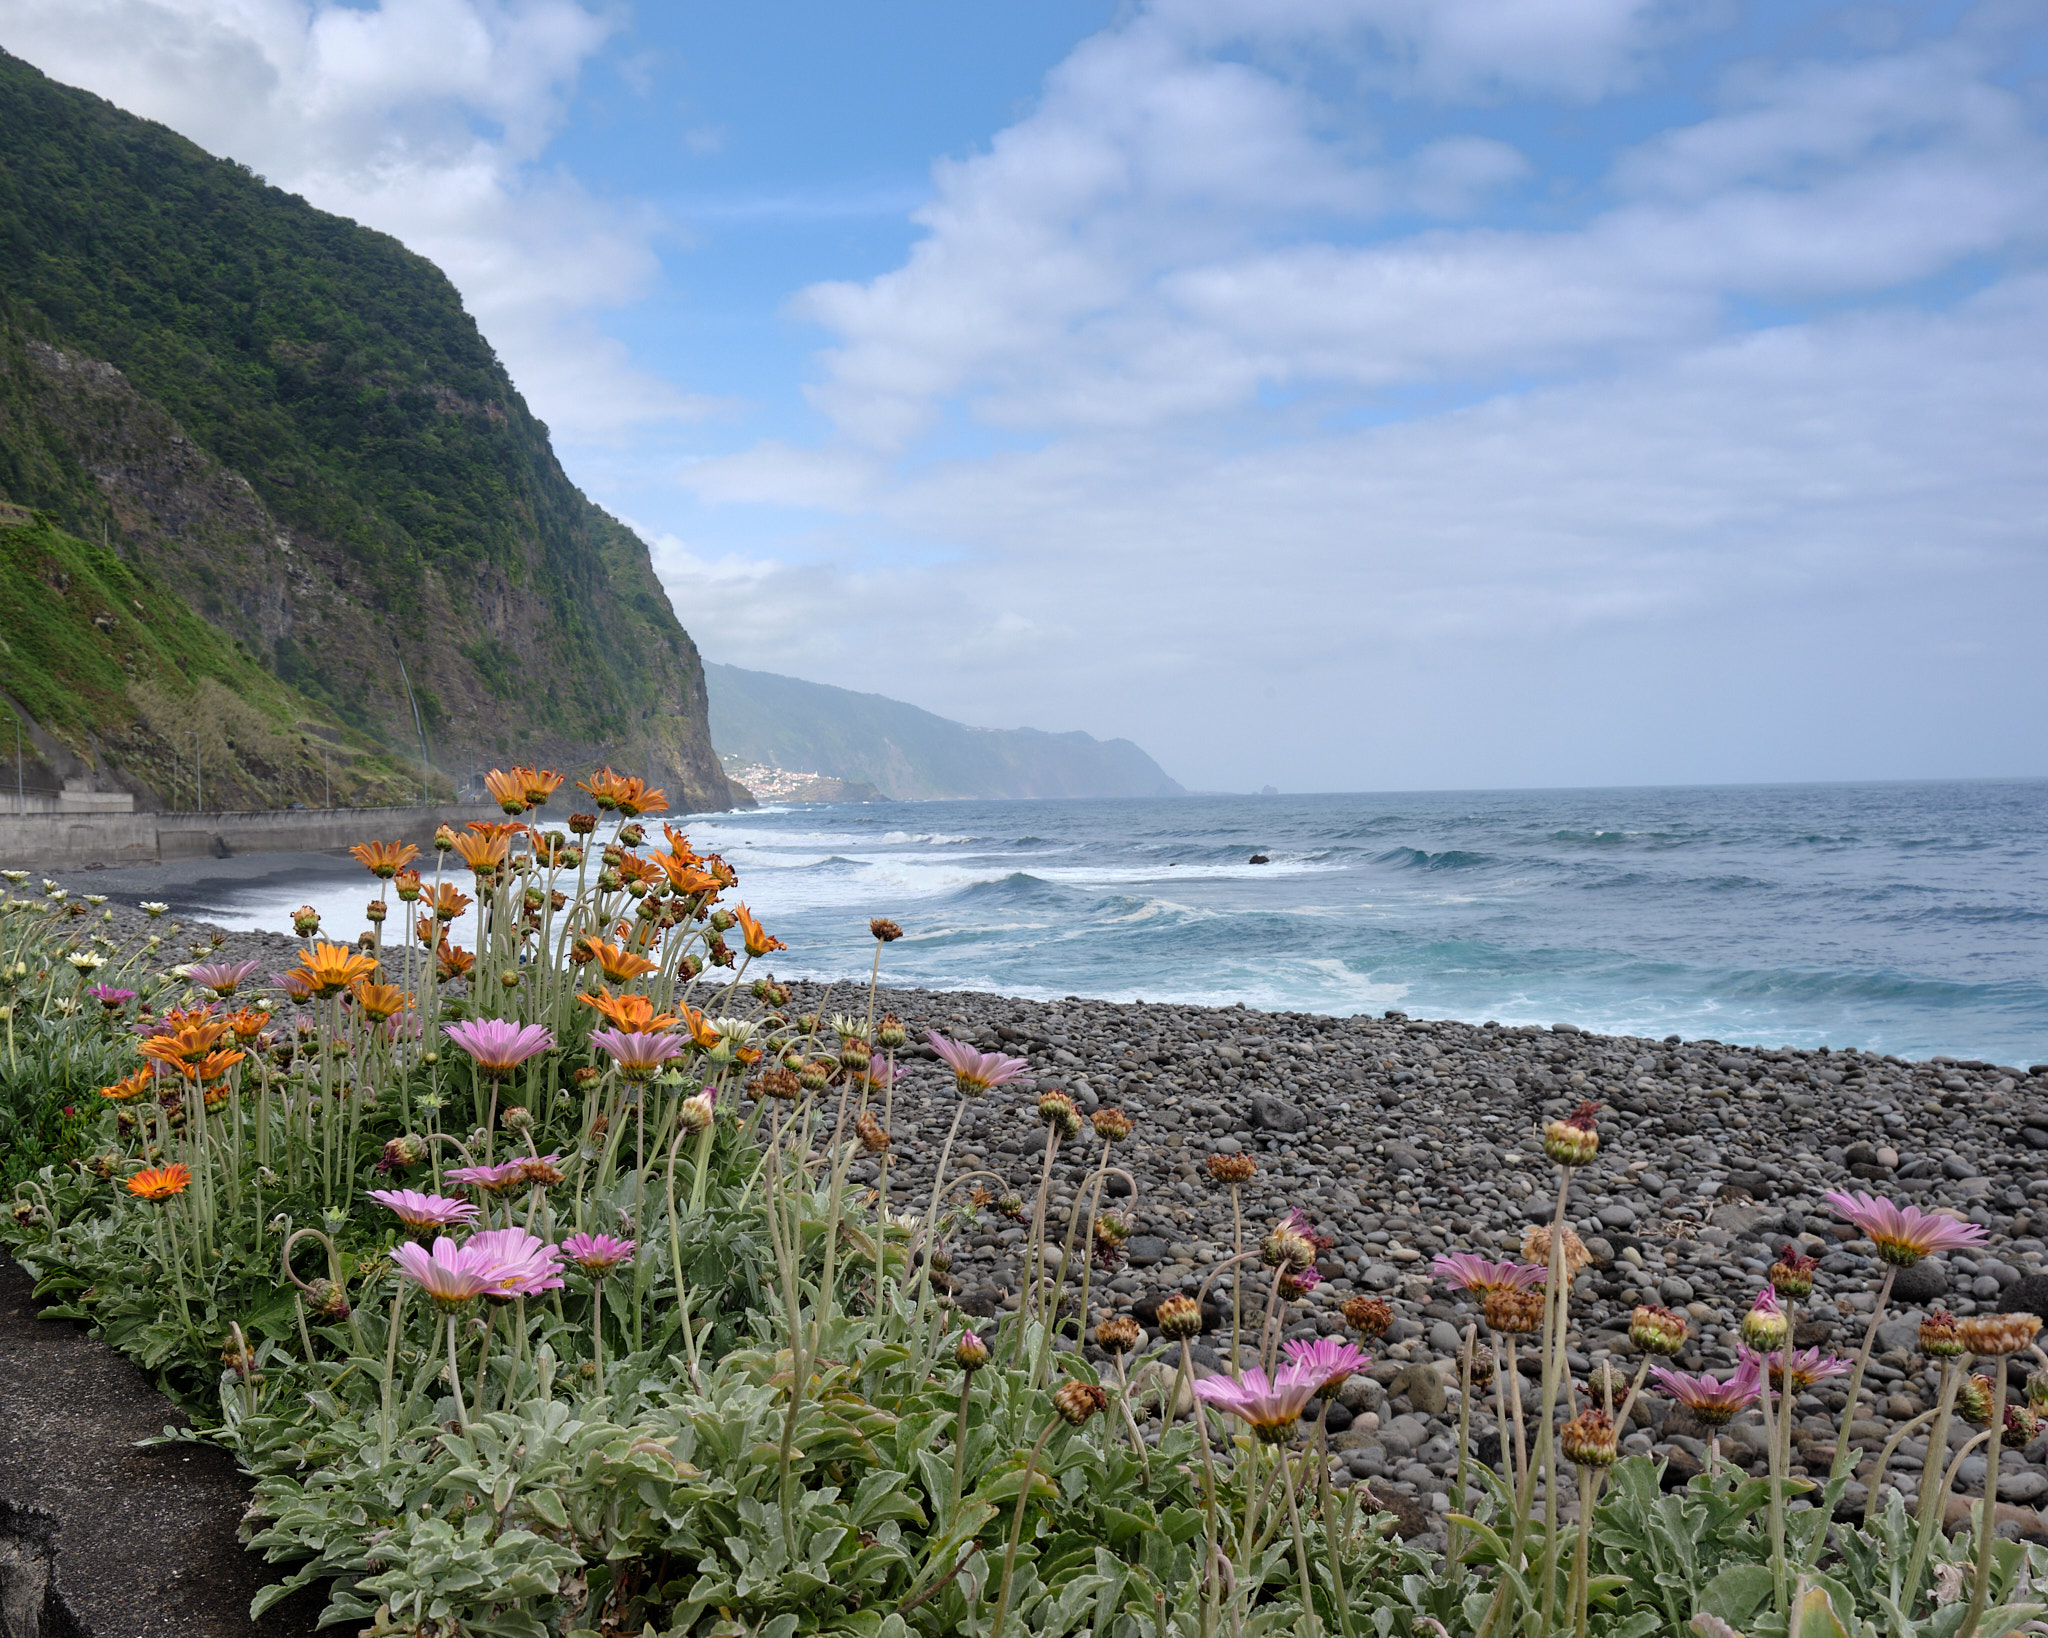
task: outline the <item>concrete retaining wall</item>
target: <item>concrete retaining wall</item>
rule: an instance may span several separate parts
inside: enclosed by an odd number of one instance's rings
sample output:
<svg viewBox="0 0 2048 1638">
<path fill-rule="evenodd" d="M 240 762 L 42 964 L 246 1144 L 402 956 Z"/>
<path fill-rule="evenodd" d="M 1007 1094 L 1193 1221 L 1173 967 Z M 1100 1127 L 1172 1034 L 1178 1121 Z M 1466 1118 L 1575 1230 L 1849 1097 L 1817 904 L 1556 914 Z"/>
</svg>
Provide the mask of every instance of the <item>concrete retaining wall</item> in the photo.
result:
<svg viewBox="0 0 2048 1638">
<path fill-rule="evenodd" d="M 0 864 L 28 869 L 77 869 L 92 865 L 144 865 L 186 859 L 256 853 L 333 850 L 367 840 L 404 840 L 425 846 L 440 823 L 460 828 L 473 819 L 500 817 L 494 807 L 444 805 L 202 814 L 0 814 Z"/>
</svg>

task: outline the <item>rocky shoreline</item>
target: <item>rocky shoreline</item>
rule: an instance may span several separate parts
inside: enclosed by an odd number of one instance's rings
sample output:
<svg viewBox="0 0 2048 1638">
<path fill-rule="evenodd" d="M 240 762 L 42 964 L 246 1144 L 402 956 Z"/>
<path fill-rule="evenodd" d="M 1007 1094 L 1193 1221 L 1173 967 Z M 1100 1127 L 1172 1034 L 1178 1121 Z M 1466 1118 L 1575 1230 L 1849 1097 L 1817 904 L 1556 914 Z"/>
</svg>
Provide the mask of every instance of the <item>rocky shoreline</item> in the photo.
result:
<svg viewBox="0 0 2048 1638">
<path fill-rule="evenodd" d="M 922 1200 L 958 1103 L 951 1074 L 922 1043 L 926 1029 L 1027 1059 L 1030 1072 L 967 1107 L 948 1176 L 990 1172 L 1028 1200 L 1037 1190 L 1046 1139 L 1028 1094 L 1059 1086 L 1085 1109 L 1119 1106 L 1137 1126 L 1112 1157 L 1137 1183 L 1112 1179 L 1105 1203 L 1133 1213 L 1127 1267 L 1094 1282 L 1091 1320 L 1116 1307 L 1149 1326 L 1164 1296 L 1195 1291 L 1232 1248 L 1231 1194 L 1208 1178 L 1210 1154 L 1251 1155 L 1258 1170 L 1241 1191 L 1247 1235 L 1299 1207 L 1331 1243 L 1288 1335 L 1342 1334 L 1341 1301 L 1360 1292 L 1386 1297 L 1397 1316 L 1372 1367 L 1331 1410 L 1339 1482 L 1367 1481 L 1424 1547 L 1439 1539 L 1455 1461 L 1456 1351 L 1477 1309 L 1428 1276 L 1430 1258 L 1449 1249 L 1513 1258 L 1530 1223 L 1549 1220 L 1557 1178 L 1537 1139 L 1541 1123 L 1588 1099 L 1601 1103 L 1599 1159 L 1574 1175 L 1568 1215 L 1594 1258 L 1574 1287 L 1572 1365 L 1582 1373 L 1608 1362 L 1631 1377 L 1640 1357 L 1625 1333 L 1633 1306 L 1654 1301 L 1684 1312 L 1693 1330 L 1684 1368 L 1724 1371 L 1738 1360 L 1737 1325 L 1781 1248 L 1792 1243 L 1821 1261 L 1814 1296 L 1795 1306 L 1798 1345 L 1854 1353 L 1882 1273 L 1871 1244 L 1827 1209 L 1826 1190 L 1855 1187 L 1976 1221 L 1990 1236 L 1979 1254 L 1932 1259 L 1899 1277 L 1865 1383 L 1877 1414 L 1853 1429 L 1866 1468 L 1893 1427 L 1933 1404 L 1934 1378 L 1912 1344 L 1918 1317 L 1936 1305 L 1958 1314 L 2025 1308 L 2048 1317 L 2048 1067 L 1594 1035 L 1564 1023 L 1547 1028 L 1378 1016 L 1342 1017 L 1080 999 L 1041 1003 L 980 993 L 883 988 L 878 1001 L 911 1031 L 892 1103 L 891 1202 Z M 1017 1301 L 1024 1229 L 987 1210 L 949 1242 L 951 1286 L 962 1309 L 985 1316 Z M 1623 1447 L 1666 1457 L 1674 1478 L 1698 1470 L 1707 1433 L 1659 1395 L 1643 1395 Z M 2048 1499 L 2048 1434 L 2000 1461 L 2006 1531 L 2048 1535 L 2035 1505 Z M 1842 1384 L 1826 1381 L 1796 1400 L 1795 1461 L 1822 1471 L 1832 1455 Z M 1102 1146 L 1086 1135 L 1054 1156 L 1052 1217 L 1059 1234 L 1084 1193 Z M 793 984 L 791 1012 L 865 1012 L 866 984 Z M 224 933 L 216 957 L 289 965 L 297 944 L 272 934 Z M 110 933 L 155 932 L 176 960 L 211 931 L 117 912 Z M 1221 1370 L 1230 1340 L 1227 1281 L 1213 1291 L 1197 1366 Z M 1754 1411 L 1723 1431 L 1723 1458 L 1761 1463 L 1762 1428 Z M 1884 1481 L 1913 1496 L 1926 1442 L 1904 1441 Z M 1475 1446 L 1494 1438 L 1490 1396 L 1473 1411 Z M 1963 1466 L 1961 1490 L 1980 1492 L 1983 1463 Z M 1139 1354 L 1134 1388 L 1154 1385 Z"/>
</svg>

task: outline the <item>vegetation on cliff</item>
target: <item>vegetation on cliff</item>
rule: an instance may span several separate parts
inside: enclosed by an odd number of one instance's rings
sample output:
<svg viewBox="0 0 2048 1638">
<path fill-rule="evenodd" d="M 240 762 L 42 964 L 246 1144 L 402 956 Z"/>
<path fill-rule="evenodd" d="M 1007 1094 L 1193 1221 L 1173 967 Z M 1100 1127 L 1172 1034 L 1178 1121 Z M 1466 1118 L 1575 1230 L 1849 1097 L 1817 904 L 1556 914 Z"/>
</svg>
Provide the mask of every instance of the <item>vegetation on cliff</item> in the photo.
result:
<svg viewBox="0 0 2048 1638">
<path fill-rule="evenodd" d="M 1100 741 L 1083 732 L 1053 733 L 1027 728 L 1002 730 L 970 727 L 893 699 L 726 665 L 708 664 L 712 737 L 723 753 L 783 769 L 810 770 L 840 780 L 869 784 L 889 799 L 1179 796 L 1184 791 L 1138 745 L 1123 739 Z"/>
<path fill-rule="evenodd" d="M 691 806 L 724 806 L 733 796 L 707 739 L 701 668 L 636 536 L 581 495 L 445 276 L 393 239 L 313 208 L 246 170 L 0 52 L 0 499 L 47 509 L 67 528 L 146 566 L 284 679 L 391 746 L 416 742 L 415 706 L 437 763 L 460 777 L 498 752 L 507 720 L 549 760 L 631 759 L 654 770 Z"/>
</svg>

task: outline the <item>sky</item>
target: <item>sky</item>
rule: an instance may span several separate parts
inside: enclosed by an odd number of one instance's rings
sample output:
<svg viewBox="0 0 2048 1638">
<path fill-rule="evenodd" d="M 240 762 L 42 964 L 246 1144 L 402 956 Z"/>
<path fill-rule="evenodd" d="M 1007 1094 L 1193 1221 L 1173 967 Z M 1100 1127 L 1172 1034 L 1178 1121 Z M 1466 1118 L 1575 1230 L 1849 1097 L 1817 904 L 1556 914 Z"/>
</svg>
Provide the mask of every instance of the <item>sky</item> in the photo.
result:
<svg viewBox="0 0 2048 1638">
<path fill-rule="evenodd" d="M 0 46 L 427 254 L 448 272 L 585 490 L 644 534 L 677 611 L 707 658 L 887 694 L 967 722 L 1130 736 L 1192 788 L 1341 790 L 2048 775 L 2048 15 L 2033 3 L 1821 4 L 1735 0 L 838 0 L 0 0 Z"/>
</svg>

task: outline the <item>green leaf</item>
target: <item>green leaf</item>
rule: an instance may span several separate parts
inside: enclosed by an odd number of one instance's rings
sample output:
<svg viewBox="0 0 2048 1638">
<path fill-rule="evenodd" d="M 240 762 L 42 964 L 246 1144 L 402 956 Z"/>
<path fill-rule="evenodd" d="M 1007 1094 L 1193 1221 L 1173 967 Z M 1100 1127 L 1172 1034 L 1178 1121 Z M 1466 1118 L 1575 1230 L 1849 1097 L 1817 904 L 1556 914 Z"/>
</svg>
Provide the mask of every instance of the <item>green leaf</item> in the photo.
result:
<svg viewBox="0 0 2048 1638">
<path fill-rule="evenodd" d="M 1739 1626 L 1772 1594 L 1773 1575 L 1767 1566 L 1752 1563 L 1734 1565 L 1718 1574 L 1701 1595 L 1697 1610 Z"/>
</svg>

